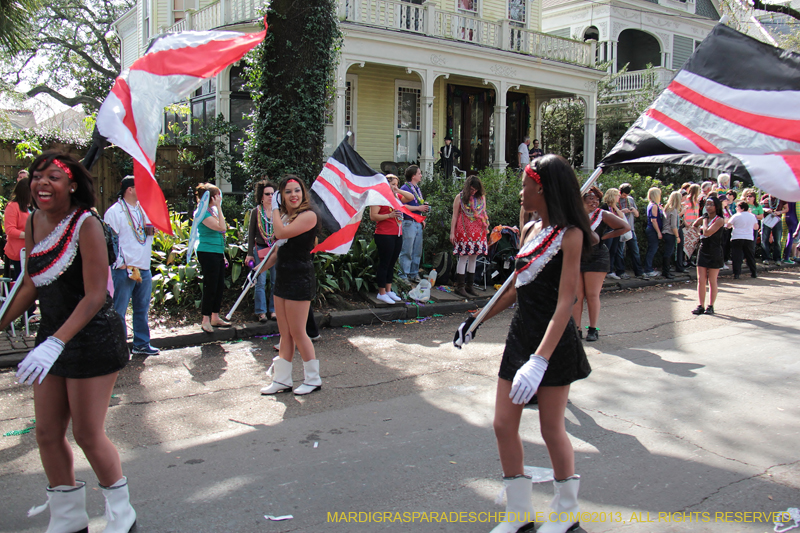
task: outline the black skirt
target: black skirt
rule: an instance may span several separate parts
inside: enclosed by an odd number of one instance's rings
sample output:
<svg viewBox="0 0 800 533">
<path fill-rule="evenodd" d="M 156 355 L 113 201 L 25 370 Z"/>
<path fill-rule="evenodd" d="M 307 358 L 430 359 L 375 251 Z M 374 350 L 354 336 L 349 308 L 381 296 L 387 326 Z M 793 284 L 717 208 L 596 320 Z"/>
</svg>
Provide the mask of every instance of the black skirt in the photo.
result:
<svg viewBox="0 0 800 533">
<path fill-rule="evenodd" d="M 609 251 L 604 243 L 600 243 L 600 244 L 593 246 L 591 256 L 586 261 L 582 261 L 580 267 L 581 272 L 601 272 L 608 273 L 610 270 L 610 256 Z"/>
</svg>

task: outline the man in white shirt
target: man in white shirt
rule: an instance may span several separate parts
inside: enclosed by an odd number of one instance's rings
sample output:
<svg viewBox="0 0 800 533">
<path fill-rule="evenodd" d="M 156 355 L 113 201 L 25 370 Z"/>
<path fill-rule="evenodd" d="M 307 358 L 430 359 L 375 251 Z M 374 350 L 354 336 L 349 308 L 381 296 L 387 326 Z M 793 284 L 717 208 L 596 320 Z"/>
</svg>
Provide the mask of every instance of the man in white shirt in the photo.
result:
<svg viewBox="0 0 800 533">
<path fill-rule="evenodd" d="M 524 169 L 530 162 L 529 147 L 531 140 L 529 136 L 526 136 L 523 141 L 518 148 L 518 169 Z"/>
<path fill-rule="evenodd" d="M 154 229 L 138 202 L 133 176 L 127 176 L 122 181 L 119 200 L 108 209 L 104 217 L 105 222 L 117 233 L 119 242 L 119 251 L 117 260 L 112 267 L 112 276 L 114 287 L 114 308 L 124 320 L 129 303 L 133 302 L 133 354 L 144 355 L 158 355 L 160 351 L 150 345 L 150 335 L 148 316 L 152 286 L 152 277 L 150 266 Z"/>
<path fill-rule="evenodd" d="M 742 268 L 742 259 L 745 259 L 752 277 L 756 279 L 757 275 L 754 252 L 755 248 L 754 232 L 758 230 L 759 226 L 757 218 L 749 210 L 749 206 L 746 201 L 740 201 L 736 206 L 736 214 L 729 218 L 726 224 L 727 227 L 732 228 L 731 241 L 731 253 L 732 265 L 735 279 L 739 279 Z"/>
</svg>

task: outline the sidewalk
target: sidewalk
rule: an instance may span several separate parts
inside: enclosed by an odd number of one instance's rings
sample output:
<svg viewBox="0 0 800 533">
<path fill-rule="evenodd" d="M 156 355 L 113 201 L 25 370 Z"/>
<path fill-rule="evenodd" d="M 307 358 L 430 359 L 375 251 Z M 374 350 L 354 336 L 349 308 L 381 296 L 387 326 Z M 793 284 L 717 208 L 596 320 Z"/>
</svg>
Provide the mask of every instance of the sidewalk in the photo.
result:
<svg viewBox="0 0 800 533">
<path fill-rule="evenodd" d="M 350 311 L 339 311 L 328 313 L 314 313 L 319 328 L 351 327 L 398 320 L 410 320 L 438 315 L 447 315 L 466 312 L 484 306 L 496 291 L 490 285 L 485 292 L 476 287 L 479 297 L 466 300 L 452 293 L 435 288 L 430 292 L 433 303 L 421 304 L 407 302 L 391 305 L 376 300 L 371 293 L 368 298 L 372 307 Z M 196 325 L 179 328 L 155 329 L 151 331 L 151 345 L 161 349 L 172 349 L 209 343 L 278 335 L 277 322 L 271 321 L 266 323 L 253 322 L 236 325 L 230 328 L 215 328 L 214 333 L 205 333 Z M 618 291 L 696 281 L 696 271 L 693 267 L 689 272 L 675 275 L 674 280 L 658 277 L 645 280 L 632 277 L 627 280 L 617 280 L 606 278 L 602 292 Z M 33 346 L 33 338 L 12 337 L 6 333 L 0 336 L 0 368 L 13 366 L 19 363 Z M 800 265 L 758 265 L 758 272 L 791 270 L 796 272 Z M 729 269 L 720 271 L 721 278 L 732 278 L 733 272 Z M 744 264 L 743 279 L 749 279 L 749 272 Z"/>
</svg>

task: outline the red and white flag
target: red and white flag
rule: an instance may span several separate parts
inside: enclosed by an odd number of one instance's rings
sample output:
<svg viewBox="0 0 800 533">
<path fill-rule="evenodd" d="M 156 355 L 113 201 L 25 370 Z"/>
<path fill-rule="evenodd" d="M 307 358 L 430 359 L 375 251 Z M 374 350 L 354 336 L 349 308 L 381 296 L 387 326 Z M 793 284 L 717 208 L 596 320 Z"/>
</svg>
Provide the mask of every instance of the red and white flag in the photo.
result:
<svg viewBox="0 0 800 533">
<path fill-rule="evenodd" d="M 400 211 L 420 223 L 425 218 L 412 212 L 400 202 L 394 194 L 384 175 L 373 170 L 350 145 L 346 138 L 327 161 L 311 188 L 310 194 L 317 207 L 323 227 L 332 233 L 328 238 L 313 249 L 312 253 L 324 251 L 342 255 L 349 251 L 358 228 L 365 208 L 369 206 L 389 206 Z"/>
<path fill-rule="evenodd" d="M 792 202 L 800 201 L 800 55 L 758 41 L 719 23 L 701 44 L 654 103 L 642 114 L 612 150 L 600 163 L 601 167 L 618 164 L 645 163 L 670 163 L 714 168 L 753 183 L 775 197 Z"/>
<path fill-rule="evenodd" d="M 266 26 L 264 31 L 250 34 L 225 31 L 184 32 L 163 35 L 154 40 L 145 54 L 117 77 L 114 86 L 98 112 L 96 125 L 100 134 L 132 156 L 134 163 L 134 174 L 138 200 L 154 226 L 165 233 L 172 234 L 168 208 L 163 194 L 155 178 L 155 157 L 164 108 L 187 97 L 207 79 L 240 59 L 266 37 Z"/>
</svg>

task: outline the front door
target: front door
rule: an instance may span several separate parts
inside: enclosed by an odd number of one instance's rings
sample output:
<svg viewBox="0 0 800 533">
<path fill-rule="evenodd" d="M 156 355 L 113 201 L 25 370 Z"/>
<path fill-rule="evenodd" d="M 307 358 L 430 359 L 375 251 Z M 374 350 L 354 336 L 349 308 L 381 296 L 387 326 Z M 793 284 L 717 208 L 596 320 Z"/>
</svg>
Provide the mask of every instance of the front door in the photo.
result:
<svg viewBox="0 0 800 533">
<path fill-rule="evenodd" d="M 529 125 L 530 111 L 526 94 L 509 92 L 507 95 L 507 113 L 505 159 L 508 166 L 512 168 L 517 168 L 518 164 L 518 149 L 529 129 Z"/>
<path fill-rule="evenodd" d="M 448 86 L 447 133 L 452 137 L 455 145 L 461 152 L 460 160 L 455 163 L 459 169 L 473 173 L 484 169 L 492 164 L 494 160 L 494 131 L 493 114 L 495 98 L 493 90 L 453 85 Z"/>
</svg>

